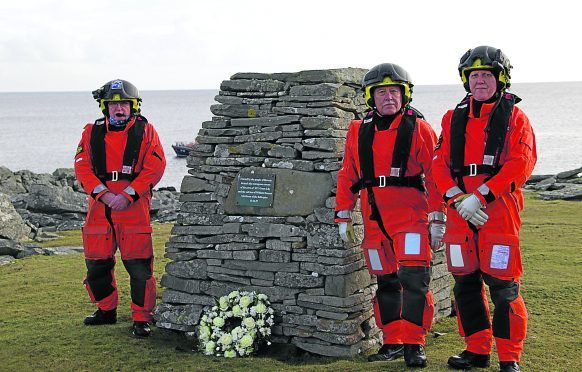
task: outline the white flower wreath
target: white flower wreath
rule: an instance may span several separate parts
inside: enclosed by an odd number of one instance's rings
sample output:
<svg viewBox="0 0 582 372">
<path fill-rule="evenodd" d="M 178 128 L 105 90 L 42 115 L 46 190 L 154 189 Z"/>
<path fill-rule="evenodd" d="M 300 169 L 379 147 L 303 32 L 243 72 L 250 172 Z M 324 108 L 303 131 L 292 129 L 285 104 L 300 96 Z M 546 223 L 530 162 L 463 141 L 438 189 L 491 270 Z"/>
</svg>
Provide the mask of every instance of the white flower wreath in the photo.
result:
<svg viewBox="0 0 582 372">
<path fill-rule="evenodd" d="M 223 296 L 217 301 L 217 305 L 206 308 L 200 322 L 198 336 L 200 349 L 207 355 L 212 355 L 228 357 L 245 356 L 252 354 L 263 342 L 270 346 L 269 337 L 271 333 L 271 328 L 273 324 L 274 312 L 266 295 L 245 291 L 233 291 L 227 296 Z"/>
</svg>

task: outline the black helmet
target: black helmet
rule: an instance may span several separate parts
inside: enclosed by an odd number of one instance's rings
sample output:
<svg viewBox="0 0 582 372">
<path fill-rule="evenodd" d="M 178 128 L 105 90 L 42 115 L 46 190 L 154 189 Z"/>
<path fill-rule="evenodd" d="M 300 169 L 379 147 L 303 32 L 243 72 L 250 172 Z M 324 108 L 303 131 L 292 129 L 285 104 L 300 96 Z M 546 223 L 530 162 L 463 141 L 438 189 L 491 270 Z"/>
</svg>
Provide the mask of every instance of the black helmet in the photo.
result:
<svg viewBox="0 0 582 372">
<path fill-rule="evenodd" d="M 108 115 L 107 110 L 106 103 L 113 101 L 131 101 L 131 111 L 132 115 L 140 112 L 140 106 L 141 100 L 138 89 L 130 82 L 118 79 L 117 80 L 113 80 L 107 83 L 98 89 L 92 92 L 93 96 L 99 103 L 101 111 L 102 111 L 106 117 Z"/>
<path fill-rule="evenodd" d="M 470 49 L 461 57 L 458 70 L 466 91 L 469 92 L 468 76 L 471 70 L 490 70 L 495 74 L 499 91 L 510 87 L 510 71 L 512 67 L 508 58 L 501 50 L 490 46 L 479 46 L 473 49 Z"/>
<path fill-rule="evenodd" d="M 398 65 L 390 63 L 385 63 L 372 67 L 362 79 L 362 88 L 364 89 L 365 101 L 370 108 L 374 108 L 373 90 L 379 86 L 400 85 L 403 89 L 403 100 L 402 105 L 406 106 L 412 99 L 413 84 L 412 84 L 410 76 L 407 71 Z"/>
</svg>

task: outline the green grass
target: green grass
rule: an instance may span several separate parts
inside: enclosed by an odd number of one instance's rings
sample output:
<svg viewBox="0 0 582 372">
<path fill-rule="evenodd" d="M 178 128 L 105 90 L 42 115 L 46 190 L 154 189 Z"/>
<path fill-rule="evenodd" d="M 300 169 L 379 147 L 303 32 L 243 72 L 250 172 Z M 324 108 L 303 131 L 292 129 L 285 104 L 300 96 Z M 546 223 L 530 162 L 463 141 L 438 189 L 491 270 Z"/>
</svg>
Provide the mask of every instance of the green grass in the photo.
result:
<svg viewBox="0 0 582 372">
<path fill-rule="evenodd" d="M 129 279 L 121 264 L 116 271 L 120 293 L 119 322 L 113 326 L 85 327 L 82 322 L 84 316 L 95 311 L 82 285 L 85 269 L 82 254 L 62 256 L 36 256 L 20 260 L 0 268 L 0 370 L 14 371 L 45 370 L 49 371 L 228 370 L 276 371 L 280 370 L 323 371 L 368 371 L 372 369 L 407 370 L 402 360 L 371 365 L 361 356 L 350 359 L 337 359 L 311 356 L 283 346 L 275 346 L 261 356 L 233 360 L 211 357 L 191 352 L 192 343 L 181 334 L 155 328 L 151 338 L 145 340 L 130 338 Z M 582 316 L 580 301 L 582 297 L 581 247 L 582 237 L 582 204 L 575 202 L 544 202 L 528 197 L 522 232 L 522 246 L 525 271 L 522 288 L 530 316 L 522 368 L 528 371 L 577 371 L 582 365 Z M 449 318 L 433 326 L 433 331 L 445 334 L 437 338 L 430 336 L 426 348 L 429 361 L 428 371 L 450 371 L 445 364 L 449 356 L 462 350 L 463 343 L 457 332 L 456 320 Z M 163 258 L 164 245 L 172 225 L 154 225 L 154 241 L 157 258 L 155 268 L 156 278 L 161 278 L 167 259 Z M 45 243 L 45 246 L 82 245 L 80 232 L 65 232 L 62 239 Z M 491 368 L 483 371 L 498 371 L 495 356 Z"/>
</svg>

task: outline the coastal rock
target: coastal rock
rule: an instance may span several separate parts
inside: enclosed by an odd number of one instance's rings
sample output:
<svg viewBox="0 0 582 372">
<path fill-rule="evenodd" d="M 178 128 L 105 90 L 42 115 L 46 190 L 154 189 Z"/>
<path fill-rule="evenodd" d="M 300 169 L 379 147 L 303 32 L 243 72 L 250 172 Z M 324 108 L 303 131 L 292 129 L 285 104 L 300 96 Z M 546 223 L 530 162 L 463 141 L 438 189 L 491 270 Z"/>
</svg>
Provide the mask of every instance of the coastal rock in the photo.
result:
<svg viewBox="0 0 582 372">
<path fill-rule="evenodd" d="M 538 182 L 530 186 L 532 189 L 540 191 L 544 191 L 548 189 L 553 186 L 556 182 L 557 181 L 555 177 L 551 175 L 551 177 L 541 180 Z"/>
<path fill-rule="evenodd" d="M 558 173 L 556 176 L 556 179 L 561 180 L 567 179 L 575 177 L 578 177 L 579 174 L 582 173 L 582 167 L 576 169 L 568 171 Z"/>
<path fill-rule="evenodd" d="M 0 266 L 6 265 L 14 262 L 14 257 L 7 255 L 0 255 Z"/>
<path fill-rule="evenodd" d="M 36 245 L 31 244 L 27 244 L 21 243 L 6 239 L 0 239 L 0 255 L 8 255 L 18 259 L 30 256 L 44 253 L 41 247 Z"/>
<path fill-rule="evenodd" d="M 173 328 L 164 326 L 164 325 L 169 323 L 186 327 L 193 331 L 195 326 L 198 324 L 200 316 L 203 310 L 203 306 L 195 304 L 181 305 L 161 304 L 156 307 L 154 314 L 154 320 L 158 328 Z"/>
<path fill-rule="evenodd" d="M 35 212 L 39 212 L 52 214 L 65 213 L 86 213 L 87 196 L 76 192 L 69 186 L 59 187 L 49 184 L 32 184 L 29 188 L 28 196 L 25 200 L 28 210 Z"/>
<path fill-rule="evenodd" d="M 26 225 L 21 217 L 14 208 L 9 197 L 7 195 L 0 193 L 0 238 L 4 238 L 14 240 L 20 240 L 28 236 L 30 232 L 30 228 Z"/>
<path fill-rule="evenodd" d="M 582 184 L 558 183 L 554 183 L 554 190 L 543 191 L 539 193 L 540 198 L 544 200 L 564 200 L 577 201 L 582 200 Z"/>
</svg>

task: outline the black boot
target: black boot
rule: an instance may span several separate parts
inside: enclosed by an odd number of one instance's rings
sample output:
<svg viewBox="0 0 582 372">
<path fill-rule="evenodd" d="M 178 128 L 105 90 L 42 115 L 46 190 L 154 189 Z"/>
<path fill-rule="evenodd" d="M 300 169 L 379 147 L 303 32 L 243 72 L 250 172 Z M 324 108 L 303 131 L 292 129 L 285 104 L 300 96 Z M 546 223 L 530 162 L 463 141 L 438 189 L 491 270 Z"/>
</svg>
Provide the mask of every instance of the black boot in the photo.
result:
<svg viewBox="0 0 582 372">
<path fill-rule="evenodd" d="M 500 362 L 500 372 L 514 372 L 521 371 L 520 367 L 518 363 L 514 361 L 509 361 L 511 362 Z"/>
<path fill-rule="evenodd" d="M 93 314 L 88 316 L 84 320 L 84 325 L 93 325 L 114 324 L 117 322 L 117 316 L 116 309 L 106 311 L 99 309 Z"/>
<path fill-rule="evenodd" d="M 411 367 L 415 367 L 424 368 L 427 364 L 427 360 L 423 345 L 413 344 L 404 344 L 404 357 L 406 366 Z"/>
<path fill-rule="evenodd" d="M 456 369 L 469 369 L 473 367 L 486 368 L 490 366 L 490 355 L 486 354 L 477 354 L 472 352 L 465 350 L 457 355 L 451 356 L 448 360 L 448 364 L 452 367 Z"/>
<path fill-rule="evenodd" d="M 151 333 L 151 330 L 149 326 L 149 323 L 144 321 L 134 321 L 132 329 L 132 332 L 133 336 L 138 337 L 149 337 Z"/>
<path fill-rule="evenodd" d="M 403 345 L 399 344 L 384 344 L 379 350 L 377 354 L 375 354 L 368 356 L 368 362 L 383 361 L 389 361 L 397 359 L 403 356 Z"/>
</svg>

